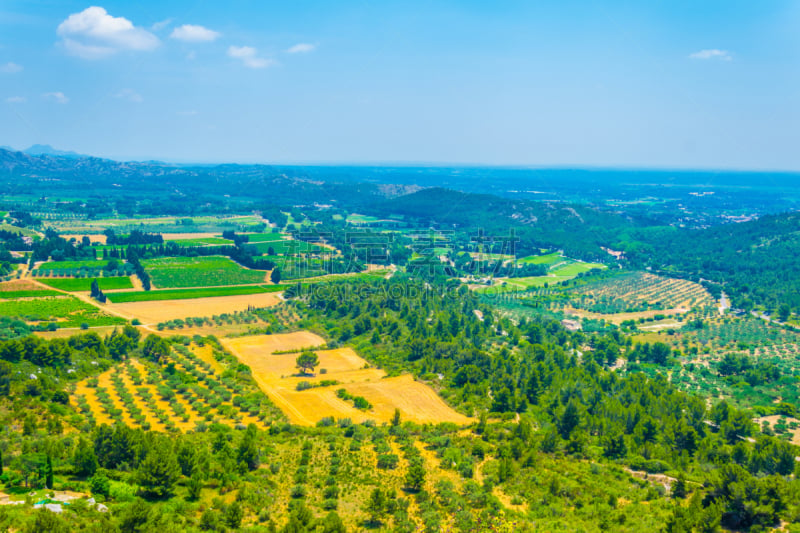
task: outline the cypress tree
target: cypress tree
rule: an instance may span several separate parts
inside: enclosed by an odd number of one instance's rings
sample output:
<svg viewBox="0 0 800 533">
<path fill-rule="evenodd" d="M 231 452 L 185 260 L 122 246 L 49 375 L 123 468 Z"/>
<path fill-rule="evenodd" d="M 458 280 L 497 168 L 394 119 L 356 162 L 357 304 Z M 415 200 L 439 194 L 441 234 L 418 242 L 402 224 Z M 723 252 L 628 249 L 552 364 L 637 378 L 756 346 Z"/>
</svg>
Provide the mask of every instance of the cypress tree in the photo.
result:
<svg viewBox="0 0 800 533">
<path fill-rule="evenodd" d="M 45 474 L 45 484 L 46 488 L 51 489 L 53 488 L 53 470 L 52 463 L 50 455 L 47 455 L 46 461 Z"/>
</svg>

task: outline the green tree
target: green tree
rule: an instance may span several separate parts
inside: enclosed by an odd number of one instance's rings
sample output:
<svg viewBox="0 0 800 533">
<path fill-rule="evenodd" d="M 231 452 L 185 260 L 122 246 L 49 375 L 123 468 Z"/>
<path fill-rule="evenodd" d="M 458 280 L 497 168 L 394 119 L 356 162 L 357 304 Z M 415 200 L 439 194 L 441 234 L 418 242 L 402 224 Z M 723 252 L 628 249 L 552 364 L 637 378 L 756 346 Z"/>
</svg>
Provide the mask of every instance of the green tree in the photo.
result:
<svg viewBox="0 0 800 533">
<path fill-rule="evenodd" d="M 94 450 L 90 443 L 82 437 L 80 437 L 72 456 L 72 465 L 75 472 L 78 476 L 88 477 L 94 474 L 98 467 L 98 460 Z"/>
<path fill-rule="evenodd" d="M 786 322 L 789 318 L 791 314 L 791 307 L 785 302 L 780 304 L 778 308 L 778 317 L 781 322 Z"/>
<path fill-rule="evenodd" d="M 92 298 L 96 298 L 101 294 L 98 281 L 97 279 L 93 279 L 91 283 L 90 290 L 90 295 Z"/>
<path fill-rule="evenodd" d="M 375 488 L 372 492 L 367 502 L 366 502 L 364 510 L 369 514 L 369 519 L 372 524 L 379 524 L 386 511 L 386 496 L 383 490 L 379 488 Z"/>
<path fill-rule="evenodd" d="M 13 374 L 13 367 L 9 362 L 0 360 L 0 396 L 9 396 L 11 388 L 11 377 Z"/>
<path fill-rule="evenodd" d="M 665 343 L 661 342 L 657 342 L 652 345 L 650 352 L 650 360 L 654 363 L 658 365 L 665 365 L 672 351 L 670 347 Z"/>
<path fill-rule="evenodd" d="M 568 440 L 572 432 L 580 423 L 580 414 L 577 406 L 573 400 L 570 400 L 565 407 L 560 419 L 558 422 L 558 429 L 560 434 L 563 439 Z"/>
<path fill-rule="evenodd" d="M 138 469 L 136 479 L 142 490 L 143 495 L 148 498 L 163 498 L 171 495 L 175 484 L 180 476 L 180 468 L 176 456 L 168 439 L 163 438 L 154 442 Z"/>
<path fill-rule="evenodd" d="M 627 454 L 627 447 L 625 443 L 624 435 L 620 432 L 615 434 L 607 435 L 603 440 L 603 455 L 611 459 L 615 459 L 623 457 Z"/>
<path fill-rule="evenodd" d="M 424 485 L 426 473 L 423 462 L 422 457 L 415 457 L 409 461 L 409 465 L 405 479 L 405 486 L 409 489 L 415 491 L 419 491 Z"/>
<path fill-rule="evenodd" d="M 53 473 L 53 469 L 51 456 L 48 454 L 46 458 L 45 471 L 45 487 L 48 489 L 52 489 L 54 484 Z"/>
<path fill-rule="evenodd" d="M 123 508 L 119 515 L 119 529 L 126 533 L 136 533 L 146 531 L 145 526 L 150 518 L 151 510 L 151 506 L 146 502 L 140 498 L 136 498 L 132 503 Z"/>
<path fill-rule="evenodd" d="M 342 520 L 337 513 L 332 511 L 327 515 L 326 515 L 321 524 L 322 528 L 322 533 L 346 533 L 346 529 Z"/>
<path fill-rule="evenodd" d="M 188 499 L 192 501 L 196 501 L 199 499 L 203 485 L 203 483 L 198 473 L 194 473 L 189 479 L 187 483 Z"/>
<path fill-rule="evenodd" d="M 314 352 L 310 351 L 303 351 L 300 356 L 296 359 L 296 364 L 297 368 L 301 370 L 301 372 L 305 374 L 309 373 L 313 373 L 314 368 L 319 364 L 318 356 Z"/>
<path fill-rule="evenodd" d="M 237 462 L 245 464 L 249 470 L 254 470 L 259 467 L 260 461 L 257 434 L 257 429 L 255 425 L 251 423 L 247 428 L 237 451 Z"/>
<path fill-rule="evenodd" d="M 101 495 L 107 498 L 110 494 L 110 481 L 105 470 L 101 468 L 90 478 L 89 482 L 92 495 Z"/>
<path fill-rule="evenodd" d="M 164 339 L 152 333 L 146 337 L 143 346 L 143 354 L 148 358 L 155 362 L 160 362 L 162 358 L 167 357 L 170 351 L 169 343 Z"/>
<path fill-rule="evenodd" d="M 187 477 L 193 476 L 192 475 L 196 465 L 196 459 L 197 455 L 196 446 L 194 443 L 184 440 L 179 445 L 177 454 L 177 458 L 182 474 Z"/>
<path fill-rule="evenodd" d="M 224 516 L 225 523 L 231 528 L 235 530 L 239 528 L 244 517 L 244 513 L 240 505 L 236 500 L 229 505 L 225 511 Z"/>
<path fill-rule="evenodd" d="M 677 499 L 681 499 L 685 498 L 688 493 L 685 478 L 681 471 L 672 488 L 671 496 Z"/>
<path fill-rule="evenodd" d="M 22 530 L 25 533 L 70 533 L 72 530 L 67 521 L 57 514 L 43 508 L 33 513 L 34 517 L 33 521 L 29 522 Z"/>
<path fill-rule="evenodd" d="M 270 277 L 271 281 L 275 284 L 279 284 L 282 278 L 282 275 L 280 269 L 276 267 L 272 271 Z"/>
</svg>

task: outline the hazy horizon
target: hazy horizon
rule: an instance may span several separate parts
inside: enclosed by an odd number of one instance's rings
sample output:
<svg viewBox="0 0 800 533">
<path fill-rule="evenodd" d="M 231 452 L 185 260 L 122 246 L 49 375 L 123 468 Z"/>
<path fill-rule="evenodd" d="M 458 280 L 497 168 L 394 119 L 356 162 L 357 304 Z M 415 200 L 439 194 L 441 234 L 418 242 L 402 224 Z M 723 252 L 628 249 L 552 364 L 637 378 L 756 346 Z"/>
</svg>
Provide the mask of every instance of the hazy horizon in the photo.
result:
<svg viewBox="0 0 800 533">
<path fill-rule="evenodd" d="M 763 4 L 711 1 L 699 7 L 690 1 L 651 6 L 625 2 L 536 4 L 513 2 L 491 6 L 478 2 L 416 2 L 349 5 L 323 1 L 284 5 L 172 3 L 106 1 L 99 6 L 71 0 L 42 5 L 13 0 L 0 9 L 0 145 L 50 144 L 60 149 L 123 161 L 157 160 L 183 164 L 244 163 L 326 165 L 421 165 L 667 169 L 800 172 L 797 126 L 800 122 L 800 35 L 800 4 L 786 0 Z"/>
</svg>

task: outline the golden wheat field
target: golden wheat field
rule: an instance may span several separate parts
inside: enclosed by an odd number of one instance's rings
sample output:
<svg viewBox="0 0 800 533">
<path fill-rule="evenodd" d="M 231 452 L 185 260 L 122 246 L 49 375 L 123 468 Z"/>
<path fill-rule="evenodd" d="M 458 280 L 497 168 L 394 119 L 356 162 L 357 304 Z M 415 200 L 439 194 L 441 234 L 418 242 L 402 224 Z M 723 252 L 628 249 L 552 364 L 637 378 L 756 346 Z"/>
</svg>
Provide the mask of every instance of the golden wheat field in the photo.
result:
<svg viewBox="0 0 800 533">
<path fill-rule="evenodd" d="M 420 423 L 453 422 L 459 424 L 471 423 L 471 419 L 454 411 L 428 386 L 415 380 L 409 375 L 387 378 L 382 370 L 373 368 L 351 349 L 315 350 L 320 362 L 314 375 L 301 375 L 294 365 L 299 352 L 280 354 L 274 352 L 312 348 L 324 345 L 324 339 L 310 332 L 301 331 L 292 333 L 223 339 L 222 344 L 251 369 L 256 382 L 277 406 L 296 424 L 312 425 L 325 417 L 348 418 L 357 423 L 366 420 L 389 422 L 396 408 L 400 410 L 402 419 Z M 351 395 L 364 397 L 373 406 L 367 410 L 359 410 L 350 402 L 337 397 L 336 391 L 343 388 Z M 297 384 L 302 381 L 312 383 L 333 379 L 337 384 L 298 391 Z"/>
<path fill-rule="evenodd" d="M 220 314 L 246 310 L 250 307 L 268 307 L 276 305 L 281 301 L 280 296 L 276 293 L 260 293 L 249 295 L 224 296 L 177 300 L 169 300 L 112 304 L 106 306 L 110 309 L 137 319 L 147 324 L 162 322 L 180 318 L 193 317 L 208 317 Z"/>
</svg>

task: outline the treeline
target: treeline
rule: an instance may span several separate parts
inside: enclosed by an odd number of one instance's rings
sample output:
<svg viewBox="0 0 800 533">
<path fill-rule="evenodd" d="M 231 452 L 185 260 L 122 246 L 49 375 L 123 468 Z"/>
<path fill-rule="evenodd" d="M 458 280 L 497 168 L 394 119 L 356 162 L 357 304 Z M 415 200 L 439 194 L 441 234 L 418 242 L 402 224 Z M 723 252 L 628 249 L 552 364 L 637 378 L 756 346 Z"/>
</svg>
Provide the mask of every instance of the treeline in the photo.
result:
<svg viewBox="0 0 800 533">
<path fill-rule="evenodd" d="M 72 260 L 79 260 L 83 259 L 92 260 L 96 259 L 96 249 L 83 243 L 76 245 L 59 236 L 55 230 L 48 228 L 45 232 L 44 238 L 33 242 L 30 264 L 40 261 L 46 261 L 51 258 L 55 261 Z"/>
<path fill-rule="evenodd" d="M 133 267 L 135 273 L 140 280 L 145 291 L 149 291 L 151 287 L 150 277 L 139 260 L 139 253 L 136 248 L 131 246 L 127 249 L 126 259 Z"/>
<path fill-rule="evenodd" d="M 149 233 L 136 229 L 132 230 L 129 235 L 118 235 L 110 228 L 104 231 L 107 245 L 135 245 L 156 244 L 160 244 L 164 242 L 162 234 L 157 233 Z"/>
<path fill-rule="evenodd" d="M 0 230 L 0 239 L 6 249 L 18 251 L 28 251 L 32 249 L 32 244 L 27 243 L 23 240 L 23 236 L 19 233 L 5 230 Z"/>
</svg>

